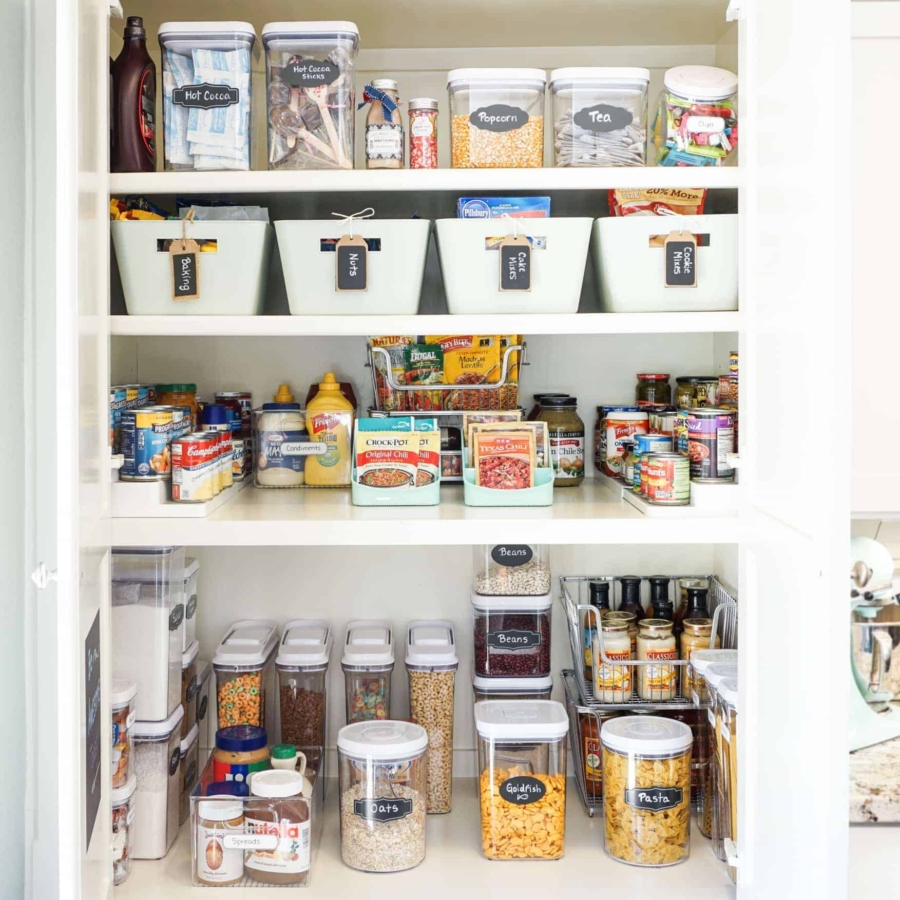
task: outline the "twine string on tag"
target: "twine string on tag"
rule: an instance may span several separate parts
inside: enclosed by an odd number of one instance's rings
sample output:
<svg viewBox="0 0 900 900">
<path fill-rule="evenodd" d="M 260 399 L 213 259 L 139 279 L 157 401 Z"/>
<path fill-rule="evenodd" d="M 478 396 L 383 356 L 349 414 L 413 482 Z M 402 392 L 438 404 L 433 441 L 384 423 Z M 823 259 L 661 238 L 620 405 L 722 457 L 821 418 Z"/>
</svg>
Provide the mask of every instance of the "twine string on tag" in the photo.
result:
<svg viewBox="0 0 900 900">
<path fill-rule="evenodd" d="M 194 221 L 195 211 L 192 207 L 181 220 L 182 226 L 181 250 L 184 251 L 186 248 L 187 235 L 186 237 L 186 224 Z"/>
<path fill-rule="evenodd" d="M 349 215 L 333 212 L 330 214 L 344 220 L 344 227 L 349 226 L 349 236 L 352 240 L 354 236 L 353 231 L 353 224 L 355 220 L 362 220 L 375 216 L 375 211 L 371 206 L 358 212 Z"/>
</svg>

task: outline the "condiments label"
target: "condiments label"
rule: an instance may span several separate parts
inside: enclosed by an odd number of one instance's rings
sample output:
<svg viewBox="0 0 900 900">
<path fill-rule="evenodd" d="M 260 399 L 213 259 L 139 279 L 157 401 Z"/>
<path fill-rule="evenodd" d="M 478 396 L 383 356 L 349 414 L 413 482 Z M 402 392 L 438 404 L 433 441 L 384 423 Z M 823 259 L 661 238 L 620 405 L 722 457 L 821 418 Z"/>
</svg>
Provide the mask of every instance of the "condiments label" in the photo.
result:
<svg viewBox="0 0 900 900">
<path fill-rule="evenodd" d="M 499 795 L 508 802 L 517 805 L 527 805 L 541 800 L 546 795 L 546 785 L 538 779 L 531 776 L 512 776 L 499 784 Z"/>
<path fill-rule="evenodd" d="M 172 92 L 172 102 L 176 105 L 189 108 L 209 109 L 225 107 L 238 104 L 240 100 L 240 92 L 239 88 L 222 85 L 217 85 L 205 83 L 174 88 Z"/>
<path fill-rule="evenodd" d="M 646 788 L 631 788 L 625 790 L 625 803 L 636 809 L 658 812 L 678 807 L 684 802 L 684 791 L 680 788 L 655 786 Z"/>
<path fill-rule="evenodd" d="M 542 638 L 540 632 L 536 632 L 520 630 L 489 631 L 486 636 L 486 641 L 488 646 L 495 649 L 515 650 L 532 649 L 541 646 Z"/>
<path fill-rule="evenodd" d="M 693 234 L 673 232 L 665 238 L 664 246 L 665 262 L 665 287 L 697 287 L 697 239 Z"/>
<path fill-rule="evenodd" d="M 199 274 L 199 247 L 196 241 L 189 239 L 178 239 L 172 241 L 169 250 L 171 264 L 172 286 L 172 298 L 176 301 L 198 299 L 200 295 Z"/>
<path fill-rule="evenodd" d="M 529 120 L 529 113 L 522 109 L 505 104 L 494 104 L 486 107 L 478 108 L 470 114 L 469 121 L 475 128 L 496 132 L 506 132 L 518 129 L 524 126 Z"/>
<path fill-rule="evenodd" d="M 491 559 L 498 565 L 505 567 L 517 567 L 525 565 L 531 561 L 533 557 L 533 551 L 531 547 L 527 545 L 494 545 L 491 550 Z"/>
<path fill-rule="evenodd" d="M 336 288 L 337 292 L 358 291 L 367 291 L 367 257 L 368 249 L 365 239 L 359 236 L 351 237 L 345 235 L 338 240 L 335 250 L 336 279 Z"/>
<path fill-rule="evenodd" d="M 412 800 L 404 798 L 363 798 L 354 801 L 354 813 L 361 818 L 371 821 L 385 822 L 398 820 L 409 816 L 412 812 Z"/>
<path fill-rule="evenodd" d="M 605 104 L 601 104 L 580 109 L 574 116 L 575 125 L 588 131 L 596 133 L 606 133 L 623 129 L 631 124 L 634 117 L 631 111 L 624 108 Z"/>
<path fill-rule="evenodd" d="M 522 235 L 508 235 L 500 245 L 500 291 L 516 291 L 531 292 L 531 246 L 527 238 Z"/>
<path fill-rule="evenodd" d="M 296 59 L 296 57 L 280 70 L 280 77 L 283 82 L 293 87 L 312 88 L 333 84 L 340 76 L 341 72 L 338 66 L 328 60 L 319 60 L 311 58 Z"/>
</svg>

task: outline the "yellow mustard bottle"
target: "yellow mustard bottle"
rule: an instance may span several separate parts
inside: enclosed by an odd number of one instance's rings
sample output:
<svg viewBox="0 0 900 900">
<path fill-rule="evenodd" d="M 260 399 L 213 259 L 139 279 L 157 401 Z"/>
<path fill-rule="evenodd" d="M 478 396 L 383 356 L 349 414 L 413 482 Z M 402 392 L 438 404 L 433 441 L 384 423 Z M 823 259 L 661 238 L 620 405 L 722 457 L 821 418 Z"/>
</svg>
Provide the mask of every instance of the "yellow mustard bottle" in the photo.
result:
<svg viewBox="0 0 900 900">
<path fill-rule="evenodd" d="M 319 385 L 319 391 L 307 406 L 306 415 L 307 428 L 311 441 L 326 444 L 328 449 L 324 453 L 311 455 L 306 458 L 305 481 L 307 486 L 346 486 L 350 485 L 352 461 L 351 448 L 353 406 L 341 393 L 340 384 L 330 371 Z"/>
</svg>

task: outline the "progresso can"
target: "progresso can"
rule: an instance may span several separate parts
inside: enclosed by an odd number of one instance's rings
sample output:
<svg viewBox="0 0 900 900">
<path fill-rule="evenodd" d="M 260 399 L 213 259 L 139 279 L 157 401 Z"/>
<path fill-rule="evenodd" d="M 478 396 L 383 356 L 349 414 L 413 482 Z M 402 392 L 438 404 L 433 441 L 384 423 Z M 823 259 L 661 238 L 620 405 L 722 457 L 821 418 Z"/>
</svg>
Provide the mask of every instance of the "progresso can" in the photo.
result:
<svg viewBox="0 0 900 900">
<path fill-rule="evenodd" d="M 719 408 L 696 408 L 689 411 L 687 422 L 688 434 L 688 453 L 691 479 L 700 482 L 710 482 L 717 483 L 732 482 L 734 478 L 734 469 L 727 464 L 726 456 L 734 451 L 734 434 L 735 416 L 733 411 Z"/>
<path fill-rule="evenodd" d="M 646 487 L 644 493 L 647 501 L 654 504 L 675 506 L 688 505 L 690 498 L 690 465 L 687 458 L 676 452 L 664 452 L 662 453 L 650 453 L 645 456 L 642 463 L 642 471 L 647 475 L 643 483 Z"/>
<path fill-rule="evenodd" d="M 174 439 L 171 444 L 172 466 L 172 500 L 182 502 L 202 502 L 210 500 L 221 490 L 220 483 L 221 476 L 219 436 L 218 432 L 200 432 L 190 434 Z"/>
<path fill-rule="evenodd" d="M 150 481 L 167 480 L 171 475 L 171 456 L 170 443 L 173 437 L 181 436 L 185 412 L 179 408 L 158 406 L 123 410 L 121 418 L 121 451 L 125 459 L 119 473 L 120 481 Z"/>
<path fill-rule="evenodd" d="M 634 453 L 635 457 L 632 484 L 633 493 L 642 493 L 642 469 L 644 457 L 651 453 L 670 452 L 673 448 L 672 437 L 660 434 L 638 434 L 633 437 L 635 442 Z"/>
<path fill-rule="evenodd" d="M 121 428 L 121 417 L 122 413 L 126 407 L 127 392 L 124 386 L 114 386 L 110 388 L 110 398 L 109 402 L 110 410 L 110 446 L 114 455 L 120 453 Z"/>
</svg>

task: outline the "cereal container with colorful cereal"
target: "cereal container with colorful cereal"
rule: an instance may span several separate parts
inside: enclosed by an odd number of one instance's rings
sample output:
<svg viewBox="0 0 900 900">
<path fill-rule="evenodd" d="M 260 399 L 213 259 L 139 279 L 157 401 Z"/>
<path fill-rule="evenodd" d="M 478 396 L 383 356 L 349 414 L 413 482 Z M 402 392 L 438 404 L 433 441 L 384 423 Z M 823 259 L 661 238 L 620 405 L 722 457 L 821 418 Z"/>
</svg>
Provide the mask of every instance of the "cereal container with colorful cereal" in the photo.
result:
<svg viewBox="0 0 900 900">
<path fill-rule="evenodd" d="M 235 725 L 251 725 L 266 728 L 266 692 L 272 660 L 277 644 L 277 624 L 268 620 L 243 620 L 235 623 L 229 628 L 219 645 L 212 661 L 216 679 L 218 728 Z"/>
<path fill-rule="evenodd" d="M 391 624 L 382 620 L 357 620 L 349 623 L 344 645 L 341 663 L 345 675 L 347 724 L 390 717 L 391 676 L 394 666 L 394 650 Z"/>
</svg>

